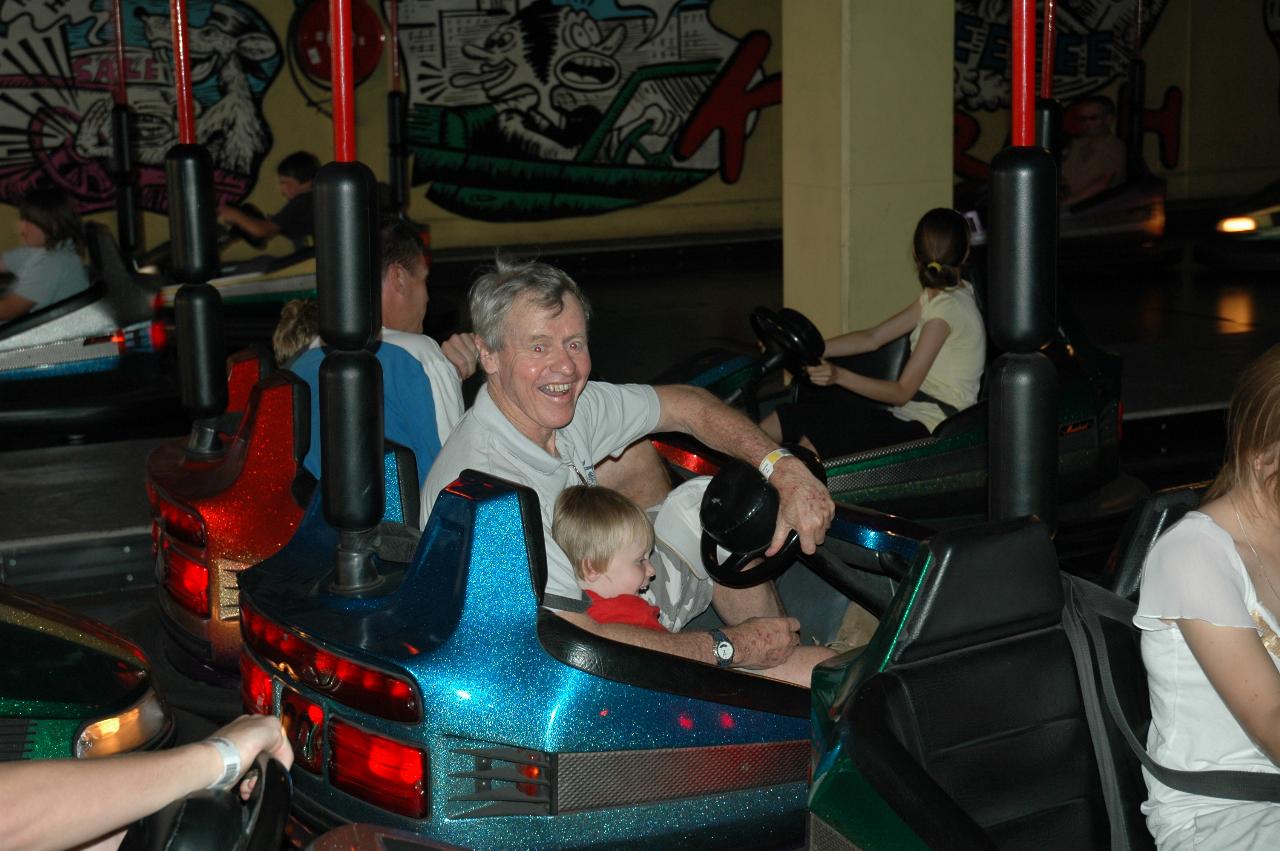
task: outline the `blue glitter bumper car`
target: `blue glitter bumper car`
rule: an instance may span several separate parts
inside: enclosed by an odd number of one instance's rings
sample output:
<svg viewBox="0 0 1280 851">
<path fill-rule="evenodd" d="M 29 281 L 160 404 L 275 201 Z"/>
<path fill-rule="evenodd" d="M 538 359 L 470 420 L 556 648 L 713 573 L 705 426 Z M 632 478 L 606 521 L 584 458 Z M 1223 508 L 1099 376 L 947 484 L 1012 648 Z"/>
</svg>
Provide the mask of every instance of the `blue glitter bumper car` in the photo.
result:
<svg viewBox="0 0 1280 851">
<path fill-rule="evenodd" d="M 284 717 L 296 753 L 294 813 L 303 827 L 316 833 L 348 822 L 372 822 L 465 847 L 607 847 L 629 843 L 668 848 L 784 846 L 802 839 L 810 754 L 810 693 L 803 688 L 598 638 L 539 606 L 546 575 L 543 534 L 536 497 L 531 491 L 470 470 L 443 492 L 412 556 L 402 563 L 376 555 L 377 580 L 365 594 L 342 593 L 332 588 L 337 534 L 313 511 L 281 553 L 242 574 L 242 689 L 247 709 Z M 844 593 L 887 600 L 893 585 L 875 566 L 910 563 L 918 541 L 893 531 L 891 518 L 841 509 L 837 524 L 850 552 L 827 558 L 825 569 L 864 589 Z M 861 557 L 870 571 L 853 567 Z"/>
</svg>

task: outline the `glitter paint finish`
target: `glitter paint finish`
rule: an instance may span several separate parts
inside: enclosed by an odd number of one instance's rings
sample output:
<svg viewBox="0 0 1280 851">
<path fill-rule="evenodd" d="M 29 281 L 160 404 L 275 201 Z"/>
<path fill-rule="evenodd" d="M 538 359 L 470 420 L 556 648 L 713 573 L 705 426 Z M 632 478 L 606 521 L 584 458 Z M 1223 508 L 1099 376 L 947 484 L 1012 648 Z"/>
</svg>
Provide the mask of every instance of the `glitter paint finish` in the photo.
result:
<svg viewBox="0 0 1280 851">
<path fill-rule="evenodd" d="M 293 483 L 299 471 L 302 449 L 296 441 L 295 415 L 306 406 L 297 404 L 300 393 L 305 404 L 307 387 L 291 375 L 279 373 L 261 381 L 253 390 L 235 435 L 228 438 L 226 449 L 216 461 L 193 460 L 184 453 L 182 440 L 158 447 L 147 460 L 147 480 L 158 496 L 199 514 L 207 532 L 203 550 L 161 536 L 161 544 L 170 543 L 209 567 L 211 617 L 200 619 L 178 606 L 161 585 L 159 591 L 162 614 L 206 651 L 205 659 L 219 667 L 233 669 L 239 656 L 238 573 L 277 552 L 293 535 L 304 513 L 293 494 Z"/>
<path fill-rule="evenodd" d="M 281 553 L 241 577 L 247 601 L 266 617 L 325 649 L 390 672 L 407 674 L 420 688 L 425 716 L 419 725 L 385 721 L 337 704 L 319 691 L 290 680 L 287 685 L 323 707 L 326 718 L 338 718 L 389 738 L 427 745 L 430 778 L 428 818 L 419 820 L 397 817 L 333 788 L 323 775 L 295 772 L 296 798 L 302 811 L 323 814 L 319 820 L 375 821 L 469 847 L 561 847 L 586 844 L 638 843 L 650 847 L 737 847 L 775 838 L 780 843 L 802 839 L 806 777 L 768 787 L 566 814 L 464 817 L 485 805 L 485 800 L 462 800 L 477 795 L 476 758 L 468 749 L 516 748 L 538 753 L 593 753 L 797 741 L 809 742 L 810 720 L 649 690 L 598 677 L 553 658 L 539 643 L 529 550 L 540 545 L 541 522 L 533 508 L 533 534 L 526 529 L 517 492 L 491 479 L 466 481 L 444 493 L 436 506 L 414 561 L 382 597 L 355 600 L 328 595 L 322 581 L 331 559 L 331 544 L 309 545 L 306 526 Z M 661 783 L 663 778 L 636 778 L 635 783 Z M 277 701 L 284 677 L 275 672 Z"/>
</svg>

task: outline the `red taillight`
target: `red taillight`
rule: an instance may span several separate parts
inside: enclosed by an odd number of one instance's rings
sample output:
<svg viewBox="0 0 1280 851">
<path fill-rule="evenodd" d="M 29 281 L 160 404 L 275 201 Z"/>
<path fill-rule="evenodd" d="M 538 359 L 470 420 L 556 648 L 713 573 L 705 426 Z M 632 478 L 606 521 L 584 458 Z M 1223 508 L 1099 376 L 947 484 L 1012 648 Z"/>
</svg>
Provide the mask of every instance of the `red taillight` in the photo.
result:
<svg viewBox="0 0 1280 851">
<path fill-rule="evenodd" d="M 241 610 L 242 630 L 245 641 L 268 665 L 348 706 L 394 721 L 416 722 L 421 720 L 420 702 L 412 685 L 406 680 L 362 665 L 324 650 L 273 623 L 242 602 Z"/>
<path fill-rule="evenodd" d="M 209 571 L 205 565 L 187 556 L 172 546 L 164 546 L 164 583 L 166 588 L 178 604 L 201 617 L 210 617 L 210 605 L 208 589 Z"/>
<path fill-rule="evenodd" d="M 152 300 L 152 305 L 153 311 L 158 312 L 166 306 L 165 298 L 163 292 L 158 292 Z"/>
<path fill-rule="evenodd" d="M 167 348 L 169 340 L 169 332 L 168 328 L 164 322 L 160 320 L 153 320 L 149 325 L 149 338 L 151 349 L 156 352 L 162 352 Z"/>
<path fill-rule="evenodd" d="M 427 815 L 428 803 L 426 784 L 428 761 L 427 755 L 423 750 L 366 732 L 352 725 L 333 719 L 329 726 L 330 739 L 329 778 L 332 785 L 358 798 L 392 812 L 413 818 L 423 818 Z"/>
<path fill-rule="evenodd" d="M 183 508 L 162 498 L 159 502 L 159 513 L 167 533 L 176 539 L 195 547 L 204 548 L 207 539 L 205 526 L 201 517 L 197 513 Z"/>
<path fill-rule="evenodd" d="M 122 353 L 126 350 L 126 337 L 123 330 L 118 329 L 110 335 L 110 340 L 117 345 L 118 351 Z"/>
<path fill-rule="evenodd" d="M 241 692 L 243 707 L 247 713 L 267 715 L 272 713 L 273 684 L 270 675 L 254 663 L 247 654 L 242 653 L 240 659 L 240 667 L 242 678 Z"/>
</svg>

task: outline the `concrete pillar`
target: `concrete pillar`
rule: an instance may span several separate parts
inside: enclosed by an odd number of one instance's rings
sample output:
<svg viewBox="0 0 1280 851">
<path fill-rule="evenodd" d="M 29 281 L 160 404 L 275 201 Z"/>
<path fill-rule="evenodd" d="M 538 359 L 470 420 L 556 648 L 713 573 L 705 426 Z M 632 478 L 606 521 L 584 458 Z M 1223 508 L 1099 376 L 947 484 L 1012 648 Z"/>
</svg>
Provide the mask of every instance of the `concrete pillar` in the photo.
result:
<svg viewBox="0 0 1280 851">
<path fill-rule="evenodd" d="M 938 0 L 887 3 L 882 0 L 805 0 L 782 3 L 783 77 L 783 169 L 784 303 L 809 315 L 826 336 L 874 324 L 904 307 L 919 290 L 910 253 L 910 240 L 916 222 L 927 209 L 952 204 L 952 152 L 954 3 Z"/>
</svg>

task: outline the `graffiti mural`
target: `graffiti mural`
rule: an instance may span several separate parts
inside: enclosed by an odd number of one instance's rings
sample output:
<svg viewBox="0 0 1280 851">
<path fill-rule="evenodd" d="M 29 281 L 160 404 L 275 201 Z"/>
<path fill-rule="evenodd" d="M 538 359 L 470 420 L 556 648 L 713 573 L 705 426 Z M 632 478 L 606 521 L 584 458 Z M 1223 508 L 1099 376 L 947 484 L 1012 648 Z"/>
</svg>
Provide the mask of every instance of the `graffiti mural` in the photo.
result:
<svg viewBox="0 0 1280 851">
<path fill-rule="evenodd" d="M 1133 59 L 1156 27 L 1169 0 L 1060 0 L 1055 4 L 1056 34 L 1054 50 L 1053 85 L 1054 97 L 1066 104 L 1103 91 L 1120 82 L 1123 92 Z M 955 173 L 962 179 L 981 181 L 988 177 L 989 165 L 971 153 L 981 134 L 984 122 L 979 116 L 1009 109 L 1011 102 L 1011 13 L 1009 0 L 958 0 L 956 7 L 955 40 L 955 116 L 954 123 Z M 1162 165 L 1172 169 L 1177 162 L 1181 91 L 1171 87 L 1159 109 L 1144 112 L 1143 128 L 1159 133 Z M 1122 96 L 1118 126 L 1125 125 L 1128 98 Z"/>
<path fill-rule="evenodd" d="M 712 0 L 400 0 L 400 44 L 409 78 L 408 144 L 413 154 L 413 183 L 428 184 L 427 198 L 453 213 L 486 221 L 528 221 L 603 213 L 672 196 L 714 176 L 732 184 L 741 176 L 747 140 L 760 110 L 781 102 L 781 77 L 762 70 L 771 45 L 767 34 L 756 31 L 738 39 L 715 27 L 708 16 Z"/>
<path fill-rule="evenodd" d="M 83 213 L 106 209 L 115 203 L 109 172 L 111 91 L 116 79 L 115 39 L 109 0 L 0 0 L 0 87 L 0 201 L 15 203 L 36 183 L 52 182 L 67 190 Z M 260 105 L 282 62 L 279 41 L 261 16 L 240 0 L 192 0 L 188 5 L 191 70 L 199 142 L 208 147 L 213 158 L 215 187 L 219 202 L 239 201 L 247 194 L 272 139 Z M 168 0 L 131 0 L 125 20 L 125 71 L 136 136 L 133 144 L 140 207 L 155 213 L 167 212 L 163 157 L 177 140 Z"/>
</svg>

